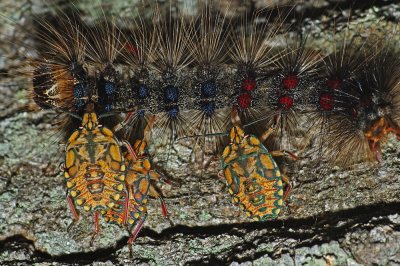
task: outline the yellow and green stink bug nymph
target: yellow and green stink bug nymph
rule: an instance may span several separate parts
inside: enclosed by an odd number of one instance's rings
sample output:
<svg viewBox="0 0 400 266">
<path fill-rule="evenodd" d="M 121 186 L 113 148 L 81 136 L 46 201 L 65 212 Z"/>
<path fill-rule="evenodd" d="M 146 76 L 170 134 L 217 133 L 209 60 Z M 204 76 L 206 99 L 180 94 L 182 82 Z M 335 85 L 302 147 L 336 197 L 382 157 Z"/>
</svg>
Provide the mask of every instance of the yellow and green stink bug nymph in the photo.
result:
<svg viewBox="0 0 400 266">
<path fill-rule="evenodd" d="M 256 221 L 263 221 L 276 218 L 280 212 L 284 201 L 292 188 L 287 177 L 281 173 L 273 157 L 274 156 L 281 156 L 285 154 L 285 151 L 277 151 L 269 152 L 262 143 L 260 139 L 253 135 L 246 135 L 241 126 L 235 125 L 230 132 L 230 142 L 225 148 L 221 158 L 222 172 L 219 176 L 224 176 L 227 182 L 228 190 L 232 197 L 233 202 L 241 207 L 249 218 Z M 264 140 L 273 131 L 269 129 L 263 136 Z M 233 110 L 231 115 L 237 117 L 237 111 Z"/>
</svg>

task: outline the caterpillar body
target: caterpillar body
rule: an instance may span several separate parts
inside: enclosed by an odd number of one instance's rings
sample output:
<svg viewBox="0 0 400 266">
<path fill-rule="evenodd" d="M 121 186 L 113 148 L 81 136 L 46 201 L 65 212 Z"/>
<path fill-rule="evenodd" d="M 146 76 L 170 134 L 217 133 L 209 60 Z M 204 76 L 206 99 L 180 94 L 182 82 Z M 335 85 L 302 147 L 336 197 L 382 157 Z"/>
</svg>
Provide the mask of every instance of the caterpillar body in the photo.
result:
<svg viewBox="0 0 400 266">
<path fill-rule="evenodd" d="M 257 16 L 253 16 L 253 22 L 243 23 L 238 33 L 234 33 L 232 23 L 221 15 L 213 14 L 209 6 L 195 21 L 189 21 L 168 17 L 162 20 L 160 11 L 155 11 L 153 25 L 140 21 L 132 22 L 133 28 L 126 34 L 112 22 L 103 22 L 91 29 L 78 23 L 71 27 L 71 21 L 60 18 L 60 25 L 69 25 L 67 38 L 47 22 L 41 22 L 51 31 L 38 34 L 51 49 L 43 55 L 34 70 L 34 85 L 33 96 L 40 106 L 48 108 L 53 105 L 58 108 L 80 110 L 89 98 L 96 98 L 100 112 L 135 112 L 125 129 L 126 137 L 139 138 L 151 113 L 156 117 L 152 133 L 157 142 L 167 142 L 169 146 L 177 139 L 194 136 L 199 139 L 200 148 L 211 153 L 220 152 L 227 139 L 213 135 L 230 131 L 229 109 L 237 106 L 248 132 L 259 133 L 270 127 L 276 128 L 265 144 L 274 149 L 291 149 L 297 129 L 305 126 L 304 120 L 309 116 L 319 123 L 320 119 L 312 115 L 322 116 L 334 132 L 325 135 L 327 141 L 321 141 L 321 155 L 328 163 L 345 166 L 374 157 L 379 159 L 379 141 L 367 139 L 375 143 L 366 148 L 353 137 L 351 133 L 358 134 L 357 128 L 343 122 L 358 119 L 366 138 L 377 126 L 376 121 L 360 121 L 369 116 L 383 117 L 377 113 L 386 112 L 384 120 L 391 126 L 385 126 L 381 138 L 389 132 L 398 133 L 397 100 L 379 100 L 387 111 L 382 110 L 372 98 L 383 98 L 383 90 L 369 88 L 379 86 L 391 95 L 397 95 L 399 77 L 396 60 L 387 60 L 396 57 L 390 46 L 383 40 L 376 44 L 375 52 L 367 57 L 362 54 L 365 49 L 349 51 L 347 42 L 341 54 L 328 54 L 306 47 L 307 40 L 298 36 L 284 47 L 274 48 L 268 44 L 278 32 L 283 22 L 267 20 L 266 25 L 272 25 L 272 29 L 266 30 L 265 26 L 256 25 Z M 375 112 L 352 117 L 348 116 L 343 120 L 339 117 L 346 105 L 354 105 L 357 98 L 370 102 L 369 109 L 380 109 Z M 350 148 L 335 152 L 329 147 L 335 146 L 335 140 L 340 141 L 341 136 L 347 141 L 353 140 L 358 154 L 365 154 L 353 156 Z M 387 77 L 376 68 L 364 66 L 377 63 L 386 64 L 391 70 Z M 43 82 L 50 71 L 53 77 L 52 82 Z M 55 91 L 50 83 L 56 83 L 59 91 Z M 372 80 L 371 76 L 380 75 L 379 80 Z M 333 125 L 334 121 L 342 121 L 342 125 Z M 364 87 L 355 92 L 357 84 Z M 341 90 L 338 84 L 344 84 L 346 88 Z M 335 91 L 335 97 L 330 93 L 329 88 Z M 333 75 L 342 75 L 341 80 Z M 311 127 L 318 131 L 319 126 Z M 101 36 L 100 43 L 96 37 Z"/>
</svg>

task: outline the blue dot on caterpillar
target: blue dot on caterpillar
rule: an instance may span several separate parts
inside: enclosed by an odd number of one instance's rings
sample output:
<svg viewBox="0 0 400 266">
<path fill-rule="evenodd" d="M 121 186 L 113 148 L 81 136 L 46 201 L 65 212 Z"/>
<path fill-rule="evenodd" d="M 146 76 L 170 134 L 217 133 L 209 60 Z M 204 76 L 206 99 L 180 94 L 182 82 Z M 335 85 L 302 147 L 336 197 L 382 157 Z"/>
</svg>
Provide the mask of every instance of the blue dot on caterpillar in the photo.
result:
<svg viewBox="0 0 400 266">
<path fill-rule="evenodd" d="M 240 125 L 240 121 L 238 115 L 237 110 L 233 109 L 231 114 L 234 125 L 230 132 L 230 142 L 225 148 L 221 157 L 221 162 L 222 170 L 218 175 L 226 179 L 228 190 L 232 197 L 233 202 L 241 207 L 249 218 L 256 221 L 263 221 L 276 218 L 282 209 L 283 203 L 288 196 L 291 190 L 291 186 L 288 177 L 281 173 L 278 166 L 272 156 L 283 156 L 287 154 L 294 159 L 298 159 L 295 155 L 286 151 L 273 151 L 269 152 L 262 143 L 272 132 L 272 127 L 268 130 L 259 138 L 253 135 L 246 135 Z"/>
</svg>

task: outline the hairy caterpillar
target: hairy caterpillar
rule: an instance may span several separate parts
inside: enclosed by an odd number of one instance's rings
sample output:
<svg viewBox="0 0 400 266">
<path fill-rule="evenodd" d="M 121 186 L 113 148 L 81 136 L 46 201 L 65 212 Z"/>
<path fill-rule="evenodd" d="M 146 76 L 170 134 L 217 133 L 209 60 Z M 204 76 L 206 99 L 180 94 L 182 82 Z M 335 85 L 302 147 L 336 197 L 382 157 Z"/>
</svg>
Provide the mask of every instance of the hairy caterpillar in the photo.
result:
<svg viewBox="0 0 400 266">
<path fill-rule="evenodd" d="M 317 100 L 313 93 L 323 89 L 315 89 L 324 75 L 332 75 L 333 64 L 348 55 L 356 62 L 362 60 L 366 63 L 381 62 L 393 65 L 390 77 L 381 78 L 390 79 L 388 91 L 397 91 L 397 63 L 383 59 L 393 53 L 390 46 L 375 49 L 374 55 L 361 60 L 363 50 L 355 51 L 353 56 L 345 46 L 340 54 L 328 54 L 306 47 L 305 38 L 295 37 L 290 44 L 275 49 L 270 43 L 281 29 L 285 16 L 281 14 L 276 22 L 262 14 L 243 18 L 238 31 L 236 24 L 213 12 L 210 4 L 197 19 L 172 18 L 163 19 L 160 11 L 156 9 L 150 23 L 141 19 L 124 23 L 130 26 L 131 30 L 119 29 L 113 21 L 97 22 L 97 26 L 87 26 L 75 13 L 61 19 L 55 18 L 58 29 L 49 21 L 41 21 L 36 35 L 40 44 L 38 50 L 46 50 L 34 63 L 33 79 L 34 89 L 33 97 L 40 106 L 47 108 L 52 105 L 65 110 L 80 111 L 88 98 L 97 98 L 99 112 L 124 112 L 135 111 L 125 135 L 139 137 L 149 114 L 156 114 L 153 136 L 158 141 L 164 140 L 171 144 L 178 138 L 196 135 L 206 139 L 199 142 L 204 150 L 215 151 L 222 146 L 221 138 L 210 138 L 213 134 L 225 132 L 230 128 L 229 116 L 226 108 L 237 106 L 244 124 L 249 124 L 247 131 L 259 130 L 274 126 L 276 131 L 267 142 L 278 148 L 291 147 L 292 138 L 302 121 L 298 116 L 307 116 Z M 352 72 L 360 71 L 357 77 L 352 77 L 354 83 L 375 74 L 378 69 L 361 67 L 360 63 L 341 65 L 342 69 L 357 67 Z M 52 75 L 59 88 L 52 87 L 45 82 L 47 73 Z M 346 155 L 328 155 L 333 163 L 341 164 L 337 158 Z M 328 94 L 319 95 L 322 103 L 331 101 Z M 396 118 L 397 100 L 393 100 L 392 113 Z M 323 151 L 336 144 L 327 141 Z M 396 125 L 392 125 L 387 130 L 396 133 Z M 390 124 L 397 123 L 395 118 L 388 118 Z M 332 107 L 325 105 L 318 110 Z M 346 131 L 339 133 L 346 137 Z M 342 97 L 341 101 L 352 98 Z M 272 23 L 272 27 L 265 29 Z"/>
</svg>

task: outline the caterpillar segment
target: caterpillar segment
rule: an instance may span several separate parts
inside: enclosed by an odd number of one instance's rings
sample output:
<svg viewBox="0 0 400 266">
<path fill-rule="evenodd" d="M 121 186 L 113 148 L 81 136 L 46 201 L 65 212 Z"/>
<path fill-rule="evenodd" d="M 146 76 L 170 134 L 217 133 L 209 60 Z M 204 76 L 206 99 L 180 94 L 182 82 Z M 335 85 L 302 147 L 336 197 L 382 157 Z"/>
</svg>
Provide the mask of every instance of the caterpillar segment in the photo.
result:
<svg viewBox="0 0 400 266">
<path fill-rule="evenodd" d="M 266 143 L 269 149 L 290 149 L 293 145 L 303 122 L 304 114 L 307 109 L 309 95 L 311 90 L 315 85 L 315 78 L 318 72 L 319 63 L 323 58 L 319 52 L 306 47 L 306 40 L 300 38 L 293 43 L 288 44 L 287 48 L 279 48 L 277 52 L 280 56 L 274 62 L 273 70 L 266 75 L 269 76 L 261 89 L 264 95 L 263 100 L 267 104 L 263 112 L 265 118 L 264 120 L 265 130 L 271 127 L 275 129 L 268 139 Z"/>
<path fill-rule="evenodd" d="M 227 44 L 228 36 L 225 32 L 229 32 L 229 24 L 224 16 L 218 13 L 213 13 L 211 7 L 207 6 L 204 10 L 192 24 L 193 32 L 194 37 L 189 39 L 189 47 L 192 53 L 195 66 L 191 72 L 192 80 L 188 92 L 191 101 L 188 108 L 193 110 L 186 114 L 190 122 L 190 126 L 199 136 L 196 140 L 203 153 L 219 153 L 222 149 L 225 142 L 224 137 L 209 136 L 218 132 L 224 132 L 229 126 L 230 120 L 229 113 L 225 107 L 229 106 L 229 98 L 232 93 L 230 81 L 230 73 L 224 70 L 228 58 L 228 54 L 225 48 Z"/>
<path fill-rule="evenodd" d="M 158 77 L 155 93 L 154 109 L 156 114 L 156 119 L 153 126 L 158 129 L 154 133 L 156 139 L 162 140 L 169 145 L 172 145 L 173 141 L 177 138 L 189 135 L 191 131 L 187 117 L 184 116 L 182 110 L 185 110 L 189 101 L 186 92 L 189 85 L 189 76 L 187 72 L 187 67 L 193 61 L 188 47 L 191 27 L 186 27 L 187 23 L 183 18 L 177 19 L 168 17 L 163 20 L 159 19 L 155 26 L 155 31 L 157 44 L 157 48 L 154 55 L 154 60 L 151 66 Z"/>
<path fill-rule="evenodd" d="M 154 52 L 151 56 L 151 60 L 149 64 L 151 83 L 145 83 L 150 93 L 149 103 L 150 114 L 144 110 L 140 125 L 144 125 L 144 121 L 148 120 L 151 115 L 155 115 L 154 127 L 151 133 L 151 138 L 156 140 L 163 148 L 163 150 L 157 149 L 155 156 L 159 155 L 160 160 L 167 170 L 171 165 L 171 156 L 174 142 L 180 138 L 193 135 L 193 131 L 189 122 L 191 118 L 185 115 L 185 111 L 190 112 L 187 108 L 190 101 L 189 96 L 187 92 L 190 84 L 189 66 L 193 61 L 189 47 L 189 39 L 192 38 L 190 23 L 182 17 L 175 18 L 171 16 L 161 17 L 160 11 L 156 9 L 154 12 L 154 25 L 153 36 L 155 44 Z M 137 110 L 142 110 L 139 105 Z M 140 138 L 140 134 L 136 139 Z"/>
<path fill-rule="evenodd" d="M 332 35 L 328 38 L 331 39 L 332 45 L 328 47 L 318 69 L 315 86 L 311 90 L 309 101 L 310 110 L 307 114 L 309 118 L 310 126 L 308 134 L 315 144 L 314 149 L 309 154 L 314 157 L 316 164 L 321 165 L 328 166 L 327 170 L 334 164 L 344 165 L 338 155 L 334 155 L 332 151 L 337 149 L 336 145 L 331 146 L 331 139 L 336 134 L 333 134 L 338 128 L 343 127 L 342 133 L 345 135 L 349 133 L 349 127 L 340 125 L 346 118 L 349 109 L 357 105 L 357 98 L 354 94 L 354 90 L 358 86 L 360 77 L 365 70 L 365 66 L 369 65 L 374 56 L 373 48 L 368 46 L 367 42 L 358 36 L 352 36 L 348 23 L 344 29 L 338 30 L 335 24 L 332 30 Z M 343 162 L 353 161 L 347 155 Z"/>
<path fill-rule="evenodd" d="M 261 140 L 253 135 L 246 135 L 240 126 L 236 125 L 230 130 L 230 143 L 225 148 L 222 154 L 221 159 L 222 172 L 219 174 L 226 179 L 229 194 L 232 196 L 233 203 L 239 205 L 250 219 L 257 221 L 263 221 L 276 218 L 281 211 L 284 201 L 290 193 L 291 186 L 287 177 L 280 172 L 279 168 L 273 158 L 273 154 L 279 156 L 284 155 L 283 151 L 270 152 L 266 149 Z M 273 131 L 268 131 L 263 138 L 266 138 Z M 286 189 L 283 185 L 286 184 Z"/>
<path fill-rule="evenodd" d="M 132 117 L 126 127 L 125 138 L 134 140 L 143 138 L 143 133 L 150 119 L 156 111 L 155 107 L 158 105 L 156 98 L 156 91 L 158 84 L 155 78 L 155 74 L 151 65 L 154 60 L 157 42 L 155 25 L 150 24 L 140 17 L 138 19 L 125 21 L 129 28 L 123 33 L 123 48 L 121 51 L 121 56 L 128 70 L 129 76 L 127 81 L 124 100 L 123 102 L 136 107 L 137 111 L 133 113 Z"/>
<path fill-rule="evenodd" d="M 46 97 L 34 98 L 35 102 L 43 108 L 43 102 L 47 107 L 65 109 L 77 113 L 84 112 L 85 107 L 89 94 L 87 87 L 87 65 L 85 59 L 88 45 L 89 45 L 83 33 L 84 29 L 84 24 L 76 13 L 72 13 L 67 16 L 64 13 L 35 20 L 35 37 L 38 43 L 37 50 L 40 56 L 30 59 L 33 69 L 33 96 L 39 96 L 41 95 Z M 56 101 L 45 101 L 49 99 L 58 99 Z M 49 86 L 52 90 L 47 90 Z"/>
<path fill-rule="evenodd" d="M 98 116 L 94 110 L 94 103 L 89 103 L 82 118 L 81 126 L 70 135 L 65 148 L 65 168 L 64 175 L 66 180 L 67 192 L 67 198 L 74 220 L 69 227 L 79 220 L 79 210 L 90 212 L 94 213 L 95 230 L 91 241 L 91 245 L 95 237 L 99 232 L 98 218 L 99 212 L 113 208 L 126 193 L 125 181 L 126 177 L 126 169 L 125 160 L 120 148 L 122 144 L 115 136 L 112 130 L 99 124 Z M 126 142 L 124 145 L 131 149 Z"/>
<path fill-rule="evenodd" d="M 265 131 L 265 110 L 264 94 L 261 90 L 264 86 L 266 74 L 274 68 L 274 63 L 281 55 L 275 52 L 271 43 L 279 32 L 281 30 L 284 19 L 279 17 L 275 21 L 271 16 L 273 12 L 260 12 L 253 14 L 250 19 L 246 15 L 241 17 L 240 25 L 235 26 L 236 30 L 232 30 L 231 39 L 232 44 L 229 48 L 229 54 L 234 66 L 233 81 L 234 94 L 230 97 L 231 105 L 236 107 L 239 113 L 240 118 L 248 124 L 253 123 L 249 131 L 254 134 L 260 134 Z"/>
<path fill-rule="evenodd" d="M 126 98 L 124 94 L 125 85 L 117 63 L 117 59 L 120 55 L 123 48 L 123 36 L 119 29 L 115 25 L 114 19 L 108 20 L 105 17 L 103 21 L 96 22 L 95 26 L 88 28 L 86 35 L 89 44 L 87 50 L 87 62 L 95 71 L 98 102 L 99 109 L 103 112 L 109 112 L 119 110 L 129 111 L 133 109 L 133 105 L 125 100 Z"/>
</svg>

